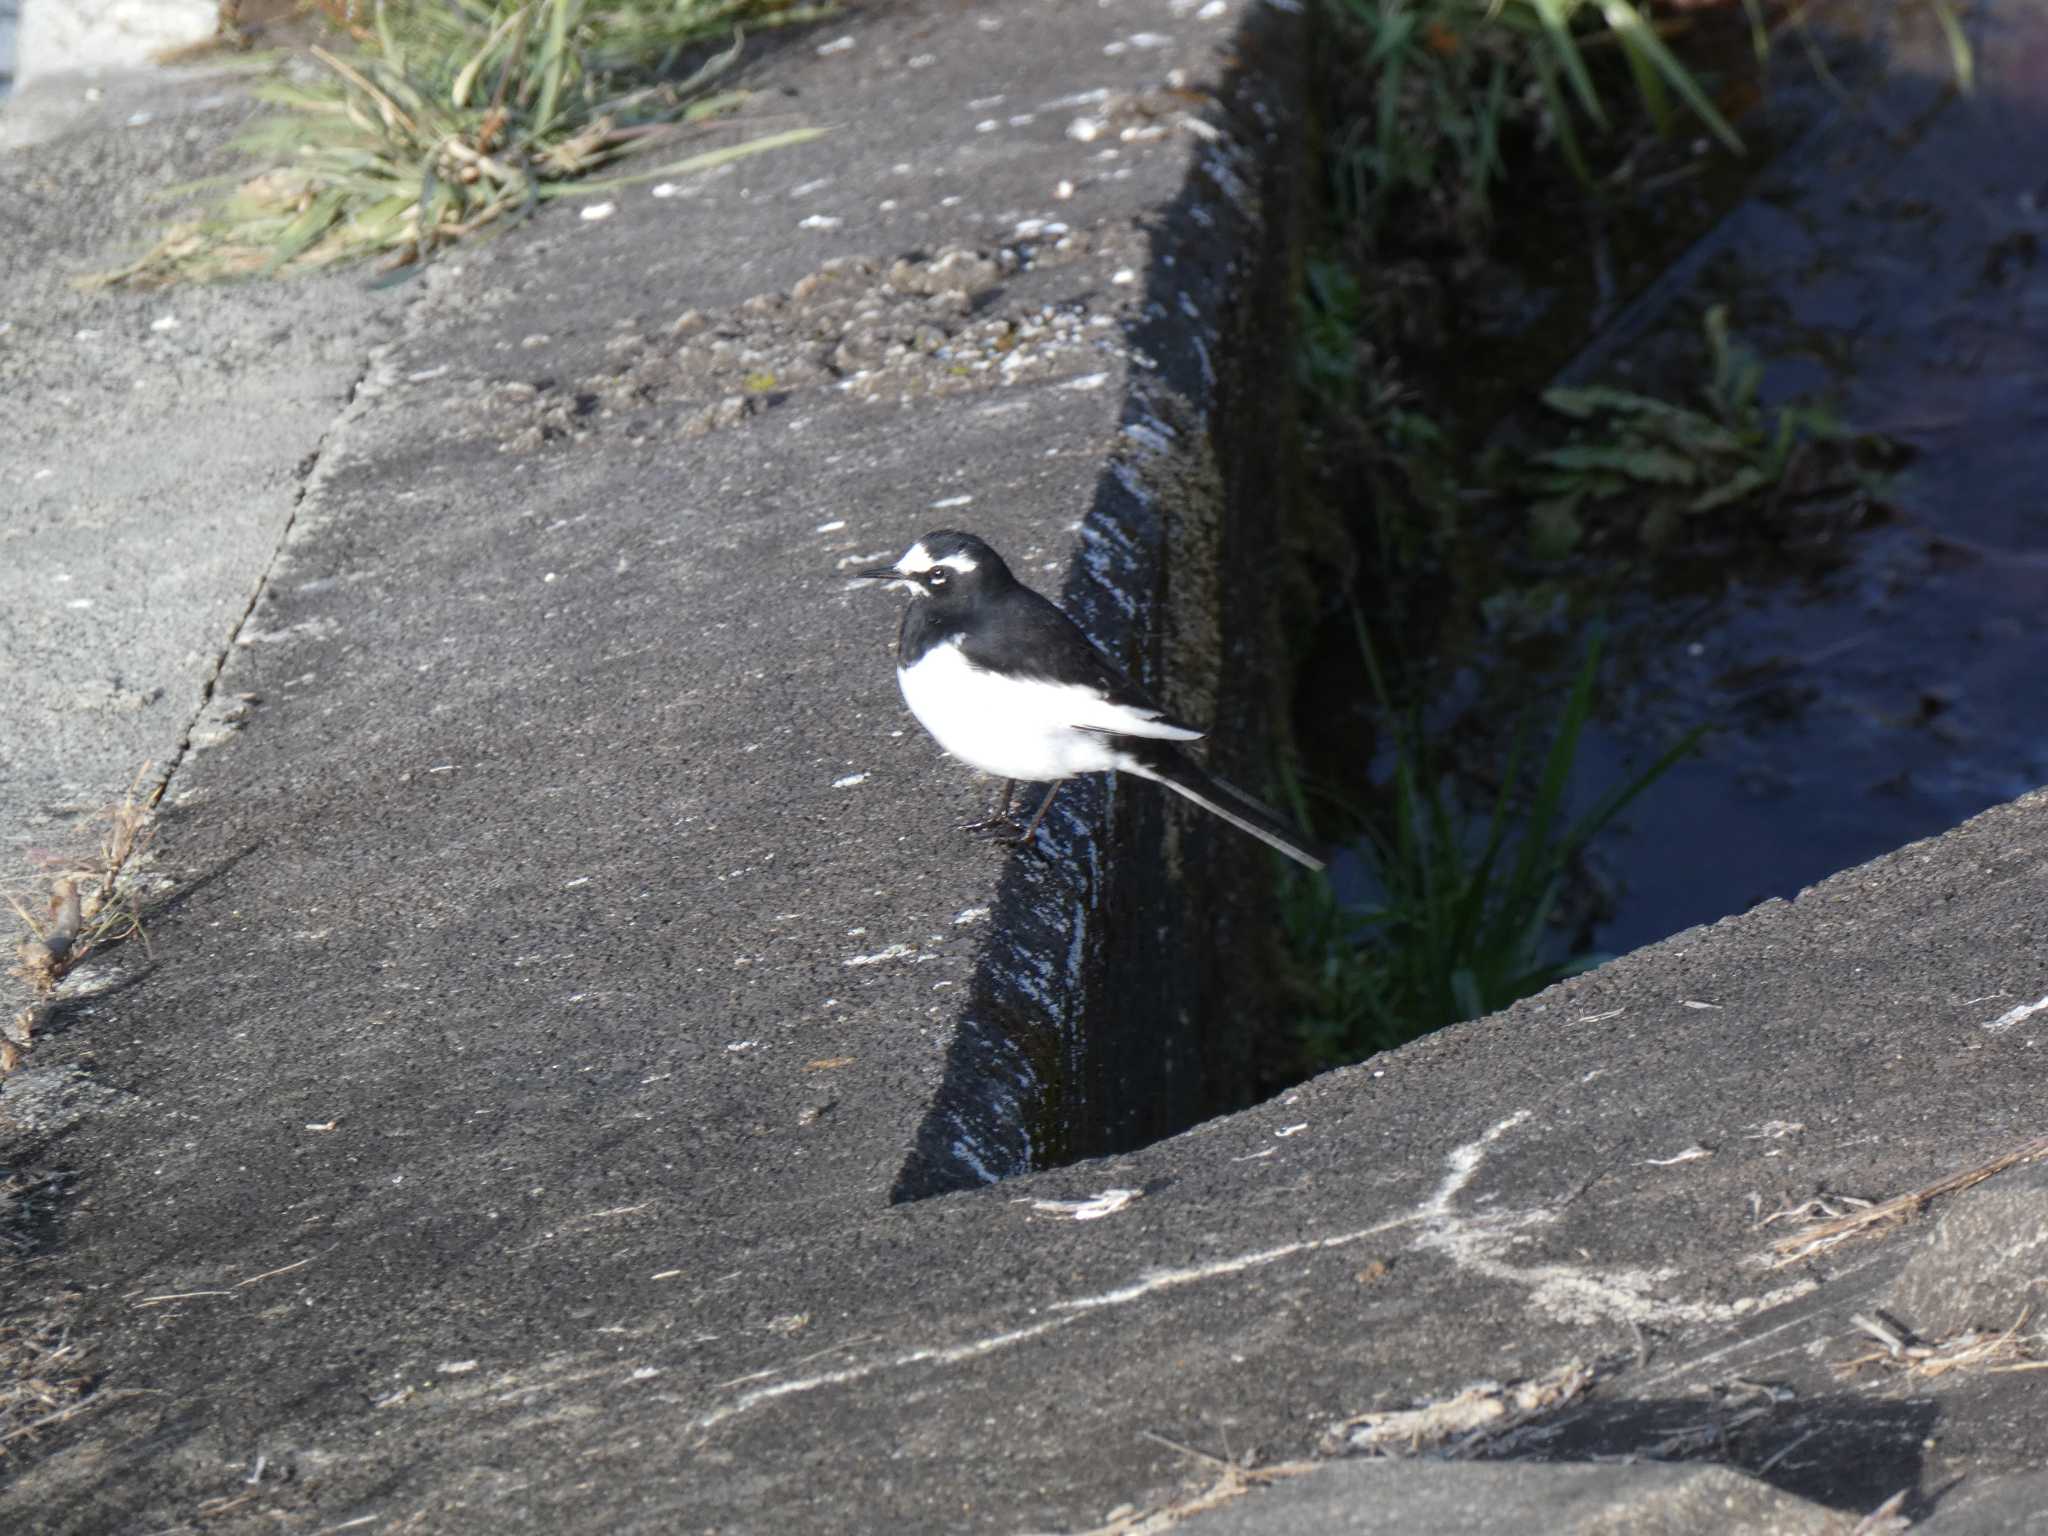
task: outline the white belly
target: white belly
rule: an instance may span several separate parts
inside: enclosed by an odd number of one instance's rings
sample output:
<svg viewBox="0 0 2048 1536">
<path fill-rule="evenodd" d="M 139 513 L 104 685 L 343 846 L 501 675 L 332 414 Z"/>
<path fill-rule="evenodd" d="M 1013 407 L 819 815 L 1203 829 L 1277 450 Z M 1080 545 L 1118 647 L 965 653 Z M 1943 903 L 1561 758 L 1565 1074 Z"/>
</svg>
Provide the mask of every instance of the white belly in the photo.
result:
<svg viewBox="0 0 2048 1536">
<path fill-rule="evenodd" d="M 1120 757 L 1105 737 L 1082 727 L 1158 734 L 1158 727 L 1107 704 L 1090 690 L 1061 684 L 1009 679 L 972 667 L 954 642 L 933 647 L 912 667 L 898 670 L 898 680 L 911 711 L 946 752 L 982 771 L 1019 781 L 1042 782 L 1118 767 Z"/>
</svg>

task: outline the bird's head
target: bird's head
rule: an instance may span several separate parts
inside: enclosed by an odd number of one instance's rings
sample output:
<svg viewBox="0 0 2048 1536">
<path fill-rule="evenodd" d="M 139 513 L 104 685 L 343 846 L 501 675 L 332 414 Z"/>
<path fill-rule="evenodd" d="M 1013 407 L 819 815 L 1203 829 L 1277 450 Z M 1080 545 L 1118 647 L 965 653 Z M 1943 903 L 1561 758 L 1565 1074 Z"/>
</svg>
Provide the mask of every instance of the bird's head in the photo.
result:
<svg viewBox="0 0 2048 1536">
<path fill-rule="evenodd" d="M 935 530 L 918 539 L 895 563 L 862 569 L 855 574 L 864 579 L 905 586 L 913 595 L 949 605 L 971 601 L 975 596 L 1002 588 L 1014 579 L 999 555 L 975 535 L 953 530 Z"/>
</svg>

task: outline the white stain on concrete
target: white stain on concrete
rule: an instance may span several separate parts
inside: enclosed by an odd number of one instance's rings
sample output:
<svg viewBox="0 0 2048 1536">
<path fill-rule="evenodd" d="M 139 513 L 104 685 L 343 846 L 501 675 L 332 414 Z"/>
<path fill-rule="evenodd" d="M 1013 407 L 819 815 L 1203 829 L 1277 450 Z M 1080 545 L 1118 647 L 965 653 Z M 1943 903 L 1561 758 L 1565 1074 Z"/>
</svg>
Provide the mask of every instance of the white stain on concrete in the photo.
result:
<svg viewBox="0 0 2048 1536">
<path fill-rule="evenodd" d="M 1035 1212 L 1065 1216 L 1076 1221 L 1097 1220 L 1120 1212 L 1141 1197 L 1142 1191 L 1122 1188 L 1110 1188 L 1089 1199 L 1073 1201 L 1051 1200 L 1033 1200 L 1028 1202 Z"/>
<path fill-rule="evenodd" d="M 784 1381 L 758 1388 L 700 1417 L 694 1426 L 702 1432 L 761 1404 L 788 1395 L 858 1380 L 881 1371 L 919 1365 L 950 1365 L 983 1356 L 1039 1336 L 1065 1324 L 1065 1318 L 1040 1323 L 950 1348 L 922 1348 L 815 1376 Z"/>
<path fill-rule="evenodd" d="M 1692 1301 L 1661 1295 L 1678 1276 L 1675 1268 L 1551 1263 L 1521 1264 L 1509 1261 L 1509 1251 L 1530 1241 L 1529 1233 L 1557 1220 L 1557 1208 L 1459 1210 L 1452 1204 L 1484 1160 L 1486 1147 L 1531 1117 L 1523 1110 L 1496 1125 L 1487 1135 L 1452 1154 L 1452 1172 L 1432 1202 L 1417 1247 L 1442 1253 L 1460 1268 L 1530 1292 L 1531 1305 L 1560 1323 L 1589 1324 L 1610 1320 L 1637 1323 L 1722 1322 L 1768 1310 L 1811 1292 L 1819 1283 L 1809 1279 L 1731 1303 Z"/>
<path fill-rule="evenodd" d="M 951 1345 L 914 1348 L 815 1375 L 796 1377 L 761 1386 L 699 1416 L 695 1426 L 703 1431 L 776 1399 L 914 1366 L 944 1366 L 983 1357 L 1042 1336 L 1086 1315 L 1130 1304 L 1153 1294 L 1257 1271 L 1302 1255 L 1352 1246 L 1404 1228 L 1417 1228 L 1413 1247 L 1442 1253 L 1460 1267 L 1530 1292 L 1532 1305 L 1564 1322 L 1589 1323 L 1610 1319 L 1640 1322 L 1724 1321 L 1765 1311 L 1813 1291 L 1818 1282 L 1807 1280 L 1730 1304 L 1680 1301 L 1655 1294 L 1676 1272 L 1669 1270 L 1553 1264 L 1517 1265 L 1503 1256 L 1531 1230 L 1556 1220 L 1554 1209 L 1466 1211 L 1459 1202 L 1497 1143 L 1534 1117 L 1523 1109 L 1447 1154 L 1443 1178 L 1423 1203 L 1360 1228 L 1231 1255 L 1200 1264 L 1152 1270 L 1110 1290 L 1058 1299 L 1040 1309 L 1054 1316 L 1020 1327 Z M 1076 1218 L 1095 1202 L 1040 1201 L 1033 1206 Z M 1112 1196 L 1137 1197 L 1134 1191 L 1110 1190 L 1095 1198 L 1107 1216 Z"/>
<path fill-rule="evenodd" d="M 2035 1002 L 2014 1007 L 1995 1019 L 1984 1023 L 1981 1028 L 1991 1034 L 2002 1034 L 2029 1018 L 2048 1010 L 2048 995 Z"/>
</svg>

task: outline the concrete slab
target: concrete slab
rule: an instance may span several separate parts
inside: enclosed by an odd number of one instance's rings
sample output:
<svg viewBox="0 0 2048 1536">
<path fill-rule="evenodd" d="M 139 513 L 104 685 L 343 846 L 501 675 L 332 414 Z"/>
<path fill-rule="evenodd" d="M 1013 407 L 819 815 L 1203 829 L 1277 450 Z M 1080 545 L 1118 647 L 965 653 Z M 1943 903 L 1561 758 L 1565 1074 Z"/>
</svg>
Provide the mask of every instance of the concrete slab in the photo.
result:
<svg viewBox="0 0 2048 1536">
<path fill-rule="evenodd" d="M 127 76 L 103 89 L 72 75 L 23 89 L 0 117 L 0 271 L 0 501 L 0 655 L 7 657 L 9 707 L 0 719 L 0 885 L 16 886 L 32 850 L 65 848 L 75 818 L 109 804 L 150 764 L 154 779 L 170 772 L 212 691 L 223 655 L 291 522 L 305 473 L 405 298 L 366 292 L 359 276 L 162 293 L 79 289 L 78 281 L 147 245 L 169 214 L 157 191 L 235 164 L 223 143 L 246 119 L 249 106 L 224 74 L 175 79 Z"/>
<path fill-rule="evenodd" d="M 166 1395 L 107 1406 L 79 1448 L 32 1466 L 17 1489 L 62 1530 L 229 1497 L 264 1454 L 264 1507 L 446 1530 L 525 1520 L 567 1529 L 766 1528 L 797 1512 L 818 1528 L 1080 1529 L 1120 1505 L 1161 1508 L 1209 1489 L 1215 1469 L 1149 1438 L 1280 1462 L 1353 1451 L 1371 1418 L 1582 1368 L 1584 1383 L 1477 1443 L 1504 1458 L 1712 1458 L 1839 1512 L 2030 1470 L 2044 1425 L 2025 1376 L 1837 1369 L 1868 1345 L 1849 1319 L 1881 1301 L 1926 1230 L 1905 1229 L 1775 1269 L 1773 1213 L 1816 1195 L 1891 1196 L 1968 1165 L 2028 1132 L 2042 1085 L 2039 1047 L 1985 1030 L 1981 998 L 2042 952 L 2027 940 L 2048 874 L 2048 796 L 2037 796 L 1807 895 L 1671 941 L 1529 1002 L 1132 1155 L 885 1211 L 856 1182 L 873 1120 L 800 1119 L 803 1066 L 705 1050 L 694 1058 L 698 1101 L 648 1069 L 688 1048 L 607 998 L 601 1038 L 558 1008 L 535 1034 L 518 1006 L 427 979 L 497 929 L 394 923 L 385 947 L 335 957 L 247 921 L 275 903 L 260 854 L 194 896 L 178 921 L 196 948 L 139 991 L 191 1032 L 120 1046 L 121 1024 L 80 1026 L 131 1101 L 95 1126 L 92 1185 L 38 1276 L 79 1285 L 115 1368 Z M 565 928 L 556 965 L 617 948 L 624 921 Z M 306 1002 L 266 980 L 277 952 L 295 953 Z M 367 985 L 422 992 L 369 1015 Z"/>
<path fill-rule="evenodd" d="M 2017 1171 L 1945 1215 L 1936 1225 L 1929 1242 L 1904 1269 L 1887 1299 L 1887 1312 L 1919 1339 L 1938 1340 L 1973 1331 L 1994 1335 L 2048 1311 L 2048 1169 L 2035 1165 Z"/>
<path fill-rule="evenodd" d="M 211 1083 L 209 1124 L 240 1120 L 256 1143 L 175 1160 L 196 1180 L 175 1200 L 139 1184 L 97 1206 L 178 1271 L 273 1242 L 279 1160 L 312 1155 L 316 1188 L 375 1148 L 377 1212 L 445 1254 L 587 1217 L 597 1187 L 609 1222 L 687 1211 L 708 1254 L 752 1247 L 794 1217 L 806 1228 L 1187 1119 L 1265 1001 L 1249 926 L 1265 854 L 1224 828 L 1166 818 L 1160 799 L 1071 793 L 1053 820 L 1059 859 L 1014 864 L 953 834 L 987 790 L 940 760 L 900 709 L 889 665 L 895 603 L 848 587 L 844 569 L 937 523 L 971 520 L 1182 708 L 1246 729 L 1248 775 L 1275 691 L 1269 630 L 1216 601 L 1216 571 L 1277 569 L 1276 515 L 1222 523 L 1231 477 L 1272 483 L 1280 392 L 1248 378 L 1283 343 L 1285 228 L 1265 229 L 1301 146 L 1272 101 L 1229 85 L 1224 50 L 1292 32 L 1284 12 L 1240 33 L 1230 9 L 1188 18 L 1181 42 L 1122 17 L 1054 8 L 1029 54 L 999 35 L 1005 19 L 897 14 L 802 44 L 809 110 L 845 125 L 831 140 L 693 185 L 644 189 L 442 262 L 407 325 L 329 432 L 284 550 L 241 626 L 214 696 L 243 704 L 172 777 L 163 866 L 184 891 L 157 920 L 229 941 L 191 975 L 247 1023 L 282 965 L 318 1008 Z M 183 1146 L 184 1093 L 78 1028 L 109 998 L 59 1011 L 9 1095 L 44 1104 L 83 1067 L 130 1098 L 104 1115 L 159 1150 Z M 552 1173 L 570 1100 L 611 1151 L 571 1177 Z M 1209 875 L 1185 933 L 1154 915 L 1194 871 Z M 233 911 L 295 914 L 220 931 L 192 904 L 232 890 Z M 1163 1090 L 1153 1101 L 1117 1100 L 1121 1051 Z M 1146 969 L 1104 977 L 1113 923 Z M 315 1197 L 340 1234 L 372 1208 Z M 651 1274 L 706 1274 L 673 1251 Z M 517 1081 L 538 1096 L 518 1110 L 499 1091 Z M 1244 447 L 1217 464 L 1226 419 Z"/>
<path fill-rule="evenodd" d="M 1944 1499 L 1926 1529 L 1938 1536 L 2038 1536 L 2048 1529 L 2048 1473 L 2037 1472 L 1975 1485 L 1966 1484 Z"/>
<path fill-rule="evenodd" d="M 1518 1536 L 1535 1529 L 1556 1536 L 1605 1536 L 1681 1536 L 1711 1530 L 1755 1536 L 1837 1536 L 1844 1526 L 1839 1514 L 1719 1467 L 1640 1465 L 1459 1465 L 1439 1463 L 1370 1461 L 1341 1464 L 1316 1476 L 1287 1481 L 1185 1524 L 1186 1530 L 1205 1536 L 1400 1536 L 1419 1531 L 1459 1532 L 1464 1536 Z"/>
</svg>

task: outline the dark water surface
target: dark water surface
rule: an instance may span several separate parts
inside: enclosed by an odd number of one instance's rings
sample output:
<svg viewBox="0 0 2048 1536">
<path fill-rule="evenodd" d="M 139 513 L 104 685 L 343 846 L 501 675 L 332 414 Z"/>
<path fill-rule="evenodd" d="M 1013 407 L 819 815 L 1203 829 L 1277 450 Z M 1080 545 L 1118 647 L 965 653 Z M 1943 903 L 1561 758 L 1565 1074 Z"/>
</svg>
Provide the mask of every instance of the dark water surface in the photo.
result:
<svg viewBox="0 0 2048 1536">
<path fill-rule="evenodd" d="M 1709 571 L 1665 572 L 1661 592 L 1637 590 L 1618 601 L 1609 713 L 1583 751 L 1580 793 L 1587 800 L 1695 721 L 1714 727 L 1699 756 L 1675 769 L 1634 807 L 1601 856 L 1618 902 L 1598 941 L 1615 952 L 1782 895 L 2048 782 L 2048 5 L 2004 0 L 1973 25 L 1978 90 L 1966 98 L 1948 87 L 1948 60 L 1931 28 L 1889 59 L 1881 86 L 1846 104 L 1771 165 L 1754 192 L 1574 366 L 1573 378 L 1616 377 L 1620 366 L 1656 356 L 1658 333 L 1695 332 L 1707 304 L 1727 303 L 1737 330 L 1769 364 L 1768 393 L 1828 393 L 1848 423 L 1912 446 L 1916 457 L 1888 490 L 1883 521 Z"/>
<path fill-rule="evenodd" d="M 1760 91 L 1717 58 L 1724 103 L 1758 98 L 1739 124 L 1753 151 L 1742 160 L 1683 149 L 1636 177 L 1628 204 L 1544 194 L 1501 234 L 1483 290 L 1503 297 L 1499 316 L 1461 298 L 1434 395 L 1452 432 L 1528 437 L 1545 382 L 1606 383 L 1690 401 L 1707 375 L 1700 326 L 1710 306 L 1726 306 L 1735 336 L 1765 363 L 1763 399 L 1823 398 L 1849 428 L 1886 436 L 1910 455 L 1879 495 L 1734 517 L 1662 554 L 1637 549 L 1628 524 L 1589 553 L 1546 566 L 1527 552 L 1525 498 L 1496 499 L 1458 543 L 1448 597 L 1424 596 L 1434 631 L 1423 668 L 1429 736 L 1482 808 L 1513 719 L 1555 720 L 1595 612 L 1608 621 L 1599 717 L 1582 742 L 1573 797 L 1582 810 L 1698 726 L 1708 734 L 1597 842 L 1590 862 L 1601 918 L 1558 944 L 1617 953 L 1798 889 L 2048 782 L 2048 0 L 1991 0 L 1967 15 L 1976 89 L 1959 91 L 1948 45 L 1927 4 L 1846 0 L 1809 6 L 1811 48 L 1783 27 Z M 1305 673 L 1297 727 L 1315 774 L 1341 785 L 1366 749 L 1386 768 L 1383 721 L 1354 734 L 1330 696 L 1365 691 L 1347 615 Z M 1363 867 L 1346 857 L 1337 868 L 1341 893 L 1372 896 Z M 1479 441 L 1464 442 L 1455 474 L 1471 473 Z M 1377 509 L 1357 508 L 1367 540 Z"/>
</svg>

